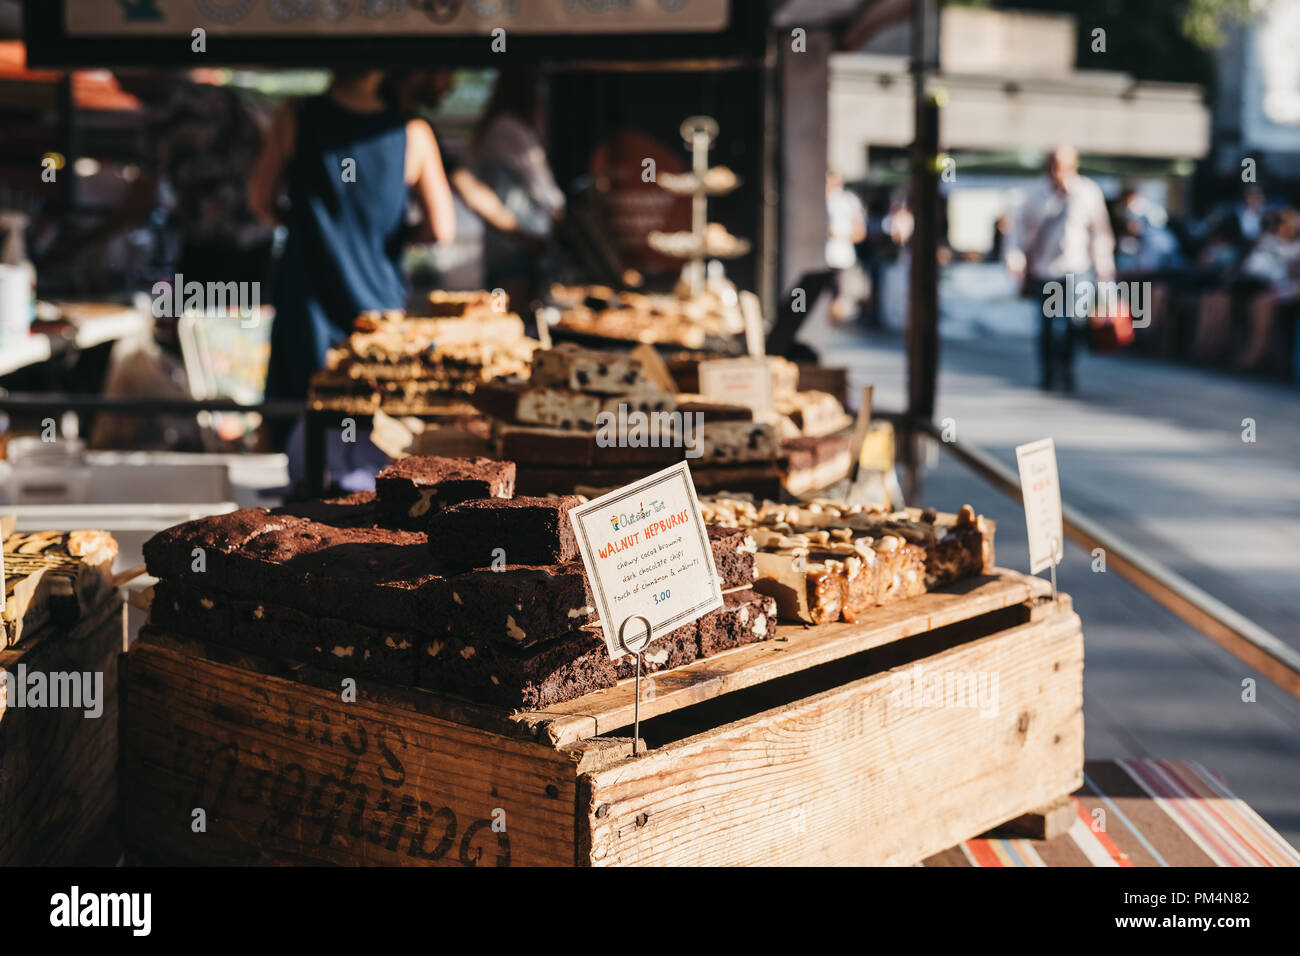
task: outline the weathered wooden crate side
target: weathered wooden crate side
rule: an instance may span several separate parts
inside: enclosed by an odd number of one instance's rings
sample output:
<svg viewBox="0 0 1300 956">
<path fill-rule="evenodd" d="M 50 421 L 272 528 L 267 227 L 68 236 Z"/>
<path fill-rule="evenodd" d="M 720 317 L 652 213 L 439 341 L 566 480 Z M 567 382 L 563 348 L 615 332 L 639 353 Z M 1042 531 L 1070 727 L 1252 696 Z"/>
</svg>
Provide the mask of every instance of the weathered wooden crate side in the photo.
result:
<svg viewBox="0 0 1300 956">
<path fill-rule="evenodd" d="M 892 670 L 865 678 L 664 746 L 642 757 L 582 776 L 580 787 L 588 829 L 578 837 L 585 861 L 597 865 L 909 865 L 1074 790 L 1082 781 L 1083 747 L 1082 683 L 1083 643 L 1078 616 L 1063 610 Z M 990 717 L 961 706 L 928 706 L 926 698 L 912 699 L 917 666 L 921 675 L 996 678 L 997 705 Z"/>
<path fill-rule="evenodd" d="M 86 708 L 4 706 L 0 711 L 0 866 L 73 865 L 90 862 L 85 856 L 89 846 L 104 836 L 112 824 L 117 805 L 118 665 L 125 624 L 123 602 L 115 594 L 66 631 L 49 627 L 10 650 L 0 651 L 0 672 L 53 674 L 78 672 L 102 675 L 99 716 L 86 716 Z"/>
<path fill-rule="evenodd" d="M 147 861 L 246 864 L 324 863 L 394 865 L 574 865 L 577 758 L 566 752 L 387 705 L 343 702 L 341 694 L 181 653 L 141 638 L 126 661 L 123 750 L 125 818 L 130 845 Z"/>
</svg>

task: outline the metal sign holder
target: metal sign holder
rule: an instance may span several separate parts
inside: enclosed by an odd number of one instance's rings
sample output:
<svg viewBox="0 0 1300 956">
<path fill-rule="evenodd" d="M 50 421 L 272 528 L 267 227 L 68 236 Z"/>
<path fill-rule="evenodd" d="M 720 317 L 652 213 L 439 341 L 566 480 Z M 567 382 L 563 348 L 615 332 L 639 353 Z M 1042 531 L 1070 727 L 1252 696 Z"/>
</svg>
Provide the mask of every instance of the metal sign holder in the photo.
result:
<svg viewBox="0 0 1300 956">
<path fill-rule="evenodd" d="M 1061 543 L 1058 538 L 1054 537 L 1051 540 L 1052 556 L 1050 568 L 1050 577 L 1052 592 L 1052 599 L 1055 603 L 1057 599 L 1057 578 L 1058 554 L 1060 553 Z"/>
<path fill-rule="evenodd" d="M 641 615 L 632 615 L 622 621 L 619 627 L 618 636 L 618 645 L 636 658 L 636 669 L 634 711 L 633 757 L 638 756 L 639 729 L 639 706 L 642 665 L 642 654 L 652 640 L 652 626 L 649 620 Z M 626 635 L 626 629 L 629 623 L 637 620 L 644 624 L 645 630 L 641 638 L 629 641 Z"/>
</svg>

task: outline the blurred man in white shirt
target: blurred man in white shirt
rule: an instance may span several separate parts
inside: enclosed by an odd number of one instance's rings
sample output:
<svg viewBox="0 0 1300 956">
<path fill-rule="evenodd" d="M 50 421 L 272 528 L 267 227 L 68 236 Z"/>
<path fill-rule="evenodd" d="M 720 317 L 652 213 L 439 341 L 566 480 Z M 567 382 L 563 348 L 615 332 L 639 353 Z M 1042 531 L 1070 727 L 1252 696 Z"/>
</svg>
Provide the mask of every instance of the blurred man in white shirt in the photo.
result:
<svg viewBox="0 0 1300 956">
<path fill-rule="evenodd" d="M 1074 342 L 1086 325 L 1088 316 L 1058 315 L 1048 305 L 1049 295 L 1059 301 L 1061 287 L 1074 288 L 1085 282 L 1108 282 L 1114 280 L 1114 240 L 1104 197 L 1098 185 L 1078 173 L 1078 154 L 1072 146 L 1058 146 L 1049 154 L 1045 176 L 1030 189 L 1013 222 L 1005 258 L 1008 271 L 1025 282 L 1025 293 L 1043 303 L 1040 328 L 1041 388 L 1051 389 L 1059 365 L 1066 391 L 1074 391 Z"/>
</svg>

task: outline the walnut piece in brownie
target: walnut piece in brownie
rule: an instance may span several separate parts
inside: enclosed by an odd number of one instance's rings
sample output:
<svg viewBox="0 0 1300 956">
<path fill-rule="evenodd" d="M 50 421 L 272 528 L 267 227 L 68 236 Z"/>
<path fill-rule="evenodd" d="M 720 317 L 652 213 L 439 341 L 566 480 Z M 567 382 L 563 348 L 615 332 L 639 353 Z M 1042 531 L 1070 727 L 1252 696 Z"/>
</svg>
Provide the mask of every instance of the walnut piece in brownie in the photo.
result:
<svg viewBox="0 0 1300 956">
<path fill-rule="evenodd" d="M 575 561 L 579 555 L 568 511 L 582 501 L 578 496 L 485 498 L 460 503 L 447 508 L 432 517 L 428 529 L 429 549 L 441 566 L 451 572 L 506 564 L 545 565 Z"/>
<path fill-rule="evenodd" d="M 496 497 L 509 499 L 514 493 L 516 468 L 514 462 L 477 458 L 407 457 L 385 468 L 376 477 L 376 489 L 380 510 L 386 521 L 397 527 L 419 530 L 425 527 L 430 516 L 445 507 L 472 499 Z"/>
</svg>

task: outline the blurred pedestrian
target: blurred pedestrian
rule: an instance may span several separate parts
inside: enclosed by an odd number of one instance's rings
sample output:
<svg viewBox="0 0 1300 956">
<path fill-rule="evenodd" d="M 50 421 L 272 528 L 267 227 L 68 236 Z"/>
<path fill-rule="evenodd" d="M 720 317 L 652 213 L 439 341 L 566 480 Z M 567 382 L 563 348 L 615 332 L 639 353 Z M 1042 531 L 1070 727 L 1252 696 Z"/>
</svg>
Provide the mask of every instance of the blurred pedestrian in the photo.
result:
<svg viewBox="0 0 1300 956">
<path fill-rule="evenodd" d="M 364 311 L 401 309 L 406 301 L 398 238 L 403 230 L 408 191 L 412 192 L 423 214 L 423 235 L 441 243 L 454 239 L 454 217 L 450 192 L 433 132 L 425 121 L 397 114 L 379 95 L 382 72 L 339 73 L 327 93 L 280 108 L 248 185 L 249 204 L 265 223 L 279 220 L 278 199 L 282 184 L 289 197 L 287 242 L 277 293 L 267 397 L 304 399 L 311 374 L 324 364 L 327 350 L 348 334 L 357 315 Z"/>
<path fill-rule="evenodd" d="M 529 235 L 518 217 L 487 184 L 480 180 L 460 158 L 444 151 L 442 157 L 448 180 L 457 199 L 481 221 L 504 235 L 516 238 L 522 246 L 540 251 L 542 239 Z M 435 110 L 455 86 L 455 75 L 453 70 L 408 70 L 390 73 L 384 84 L 383 94 L 403 116 L 417 116 L 420 109 Z"/>
<path fill-rule="evenodd" d="M 1075 342 L 1086 329 L 1088 316 L 1074 315 L 1074 303 L 1061 290 L 1079 289 L 1084 284 L 1114 280 L 1114 238 L 1102 189 L 1078 172 L 1078 154 L 1072 146 L 1062 145 L 1051 150 L 1046 165 L 1046 175 L 1031 187 L 1017 214 L 1004 261 L 1010 273 L 1023 282 L 1023 294 L 1040 301 L 1040 388 L 1050 391 L 1060 370 L 1064 388 L 1071 393 L 1077 388 L 1074 372 Z"/>
<path fill-rule="evenodd" d="M 504 289 L 516 309 L 522 312 L 537 293 L 540 276 L 539 244 L 550 236 L 554 224 L 565 214 L 566 200 L 552 173 L 541 136 L 542 122 L 541 77 L 534 71 L 501 71 L 486 109 L 474 128 L 470 167 L 477 178 L 494 192 L 516 220 L 512 232 L 489 221 L 483 244 L 487 287 Z"/>
<path fill-rule="evenodd" d="M 327 93 L 283 105 L 276 115 L 248 185 L 249 206 L 267 223 L 278 222 L 281 187 L 288 191 L 287 240 L 274 300 L 275 306 L 266 397 L 305 401 L 311 375 L 325 364 L 327 351 L 350 333 L 355 319 L 362 311 L 403 309 L 406 296 L 401 261 L 408 193 L 413 195 L 423 216 L 419 235 L 442 243 L 454 239 L 455 223 L 452 199 L 433 131 L 424 120 L 399 115 L 381 96 L 382 71 L 338 72 Z"/>
<path fill-rule="evenodd" d="M 828 170 L 826 176 L 826 201 L 828 228 L 825 250 L 826 263 L 833 275 L 833 298 L 831 302 L 831 319 L 836 325 L 853 317 L 857 304 L 848 287 L 849 277 L 858 264 L 856 244 L 863 241 L 867 234 L 865 209 L 856 194 L 845 188 L 843 178 L 833 170 Z"/>
</svg>

